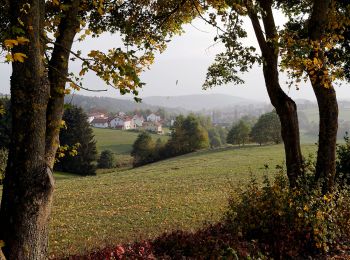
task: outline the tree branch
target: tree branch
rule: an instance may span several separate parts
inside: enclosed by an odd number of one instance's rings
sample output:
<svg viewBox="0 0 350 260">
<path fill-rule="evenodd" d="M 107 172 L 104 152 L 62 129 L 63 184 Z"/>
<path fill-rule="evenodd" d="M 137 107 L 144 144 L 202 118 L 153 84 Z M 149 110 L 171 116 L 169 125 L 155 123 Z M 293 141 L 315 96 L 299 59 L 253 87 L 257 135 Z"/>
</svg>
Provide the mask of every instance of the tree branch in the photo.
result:
<svg viewBox="0 0 350 260">
<path fill-rule="evenodd" d="M 162 18 L 162 16 L 166 16 L 165 17 L 162 21 L 157 27 L 157 29 L 161 28 L 171 17 L 174 14 L 189 0 L 182 0 L 174 9 L 167 13 L 162 15 L 160 15 L 157 17 L 155 18 Z"/>
<path fill-rule="evenodd" d="M 56 74 L 57 73 L 63 78 L 67 81 L 72 83 L 82 89 L 87 91 L 94 92 L 103 92 L 108 90 L 106 89 L 98 90 L 94 90 L 83 87 L 79 85 L 70 78 L 63 74 L 56 68 L 50 65 L 48 65 L 51 69 L 55 70 Z"/>
<path fill-rule="evenodd" d="M 248 16 L 249 16 L 252 23 L 253 28 L 259 45 L 262 53 L 265 54 L 267 50 L 267 43 L 265 38 L 264 33 L 261 27 L 259 19 L 256 12 L 252 7 L 252 4 L 250 0 L 248 4 L 247 2 Z"/>
</svg>

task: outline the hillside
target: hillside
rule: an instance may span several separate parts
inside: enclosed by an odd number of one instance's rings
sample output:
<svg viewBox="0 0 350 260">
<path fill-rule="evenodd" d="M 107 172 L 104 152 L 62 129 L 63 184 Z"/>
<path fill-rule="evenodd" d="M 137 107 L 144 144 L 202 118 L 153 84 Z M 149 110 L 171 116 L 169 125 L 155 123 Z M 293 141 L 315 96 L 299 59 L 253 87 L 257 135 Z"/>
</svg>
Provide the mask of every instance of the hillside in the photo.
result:
<svg viewBox="0 0 350 260">
<path fill-rule="evenodd" d="M 140 109 L 144 110 L 149 109 L 155 112 L 160 106 L 149 104 L 143 103 L 145 102 L 138 103 L 131 99 L 130 100 L 126 99 L 120 99 L 108 97 L 92 97 L 80 95 L 65 95 L 65 104 L 72 104 L 81 107 L 86 111 L 102 111 L 115 113 L 121 111 L 128 112 Z M 168 112 L 178 113 L 185 112 L 184 109 L 167 109 Z"/>
<path fill-rule="evenodd" d="M 265 105 L 265 103 L 253 100 L 237 97 L 229 95 L 219 94 L 207 94 L 205 95 L 194 95 L 172 96 L 167 97 L 163 96 L 155 96 L 147 97 L 143 98 L 143 102 L 146 104 L 171 108 L 182 108 L 193 111 L 197 111 L 205 109 L 207 110 L 223 108 L 228 107 L 248 105 L 254 104 L 257 105 Z"/>
<path fill-rule="evenodd" d="M 53 206 L 52 217 L 50 229 L 50 245 L 51 255 L 63 255 L 85 252 L 94 248 L 108 245 L 154 237 L 164 232 L 174 229 L 194 230 L 206 223 L 219 220 L 226 206 L 228 195 L 250 179 L 253 172 L 260 181 L 265 171 L 264 165 L 268 164 L 271 170 L 269 174 L 273 175 L 276 164 L 283 164 L 283 146 L 279 145 L 258 147 L 254 146 L 239 148 L 234 147 L 223 149 L 203 151 L 163 161 L 138 168 L 91 177 L 81 177 L 62 180 L 57 181 L 55 191 L 55 202 Z M 304 155 L 315 151 L 315 146 L 303 146 Z"/>
<path fill-rule="evenodd" d="M 187 111 L 197 111 L 205 109 L 207 110 L 224 108 L 236 106 L 242 106 L 253 105 L 262 106 L 266 105 L 265 103 L 253 100 L 222 94 L 211 94 L 201 95 L 170 96 L 151 96 L 142 98 L 142 103 L 137 103 L 131 99 L 120 99 L 108 97 L 92 97 L 80 95 L 67 95 L 65 98 L 65 102 L 82 107 L 85 111 L 96 110 L 101 110 L 109 112 L 115 112 L 122 111 L 126 112 L 133 111 L 137 109 L 149 109 L 153 111 L 157 110 L 159 108 L 166 108 L 169 112 L 184 113 Z"/>
</svg>

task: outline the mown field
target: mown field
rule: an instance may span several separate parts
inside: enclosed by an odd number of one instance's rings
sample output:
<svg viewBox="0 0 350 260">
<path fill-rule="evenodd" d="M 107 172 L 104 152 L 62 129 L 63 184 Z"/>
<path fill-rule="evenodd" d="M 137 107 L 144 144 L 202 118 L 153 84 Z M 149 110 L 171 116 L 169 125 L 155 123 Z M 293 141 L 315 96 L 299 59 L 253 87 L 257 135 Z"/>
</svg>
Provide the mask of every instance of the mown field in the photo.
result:
<svg viewBox="0 0 350 260">
<path fill-rule="evenodd" d="M 57 180 L 50 230 L 50 246 L 51 256 L 81 253 L 100 247 L 154 237 L 164 232 L 179 229 L 191 230 L 199 228 L 207 222 L 219 221 L 226 207 L 228 195 L 243 185 L 249 180 L 252 173 L 260 180 L 266 171 L 264 164 L 270 165 L 269 175 L 273 176 L 276 164 L 283 164 L 284 153 L 282 144 L 271 146 L 252 146 L 241 148 L 233 147 L 216 150 L 203 151 L 163 161 L 138 168 L 99 175 L 95 177 L 83 177 Z M 313 153 L 316 147 L 312 145 L 303 145 L 304 154 Z"/>
</svg>

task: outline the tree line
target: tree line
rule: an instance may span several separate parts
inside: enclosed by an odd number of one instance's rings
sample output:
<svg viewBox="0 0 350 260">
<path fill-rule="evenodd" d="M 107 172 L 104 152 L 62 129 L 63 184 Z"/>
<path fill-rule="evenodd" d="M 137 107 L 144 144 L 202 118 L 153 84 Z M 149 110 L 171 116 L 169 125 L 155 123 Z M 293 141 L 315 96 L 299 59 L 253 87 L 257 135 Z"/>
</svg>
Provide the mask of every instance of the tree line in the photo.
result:
<svg viewBox="0 0 350 260">
<path fill-rule="evenodd" d="M 94 1 L 72 0 L 68 1 L 19 0 L 17 1 L 0 1 L 0 37 L 1 49 L 6 52 L 5 58 L 12 65 L 11 88 L 12 108 L 12 129 L 9 157 L 1 204 L 0 218 L 0 239 L 5 241 L 4 253 L 8 259 L 45 259 L 48 251 L 48 223 L 54 187 L 52 172 L 59 143 L 58 139 L 63 112 L 64 96 L 67 92 L 66 83 L 70 82 L 73 89 L 85 88 L 79 81 L 90 69 L 108 84 L 119 90 L 121 94 L 130 93 L 137 95 L 143 84 L 138 76 L 153 60 L 155 52 L 164 50 L 167 43 L 173 35 L 180 33 L 183 25 L 200 16 L 219 30 L 214 40 L 223 42 L 226 50 L 218 55 L 209 69 L 204 87 L 210 87 L 230 82 L 242 83 L 238 73 L 246 72 L 257 63 L 261 64 L 267 92 L 282 124 L 281 133 L 284 142 L 288 180 L 291 187 L 296 187 L 298 178 L 304 175 L 303 159 L 300 147 L 300 137 L 296 103 L 282 89 L 279 78 L 281 68 L 288 72 L 295 85 L 303 79 L 309 80 L 318 102 L 320 116 L 318 150 L 314 181 L 322 184 L 324 193 L 331 191 L 334 185 L 336 169 L 336 138 L 338 126 L 338 108 L 334 85 L 335 80 L 350 80 L 349 60 L 350 53 L 349 42 L 349 1 L 336 0 L 290 1 L 269 0 L 245 1 L 217 1 L 207 0 L 157 1 L 150 5 L 143 1 Z M 75 37 L 82 41 L 88 35 L 98 36 L 105 32 L 120 33 L 123 41 L 128 47 L 125 52 L 123 45 L 112 48 L 107 52 L 91 50 L 86 58 L 72 48 Z M 258 45 L 259 51 L 242 39 L 248 35 L 243 21 L 246 17 L 251 22 Z M 73 76 L 68 72 L 72 57 L 82 60 L 82 68 L 79 75 Z M 276 26 L 275 11 L 283 12 L 287 19 L 283 27 Z M 217 19 L 224 28 L 218 28 Z"/>
<path fill-rule="evenodd" d="M 232 144 L 244 145 L 250 142 L 254 142 L 260 145 L 268 143 L 273 143 L 277 144 L 282 142 L 281 131 L 281 125 L 278 116 L 275 111 L 271 111 L 273 112 L 266 113 L 260 116 L 256 123 L 253 125 L 242 118 L 238 123 L 234 124 L 228 133 L 227 138 L 227 143 Z"/>
<path fill-rule="evenodd" d="M 226 137 L 227 133 L 225 128 L 213 126 L 210 119 L 206 117 L 197 116 L 193 114 L 187 116 L 179 115 L 171 128 L 171 136 L 167 142 L 162 142 L 161 139 L 154 141 L 149 133 L 145 132 L 139 134 L 133 145 L 131 154 L 134 158 L 134 166 L 138 166 L 153 162 L 172 157 L 189 153 L 202 149 L 210 147 L 214 148 L 226 143 Z"/>
</svg>

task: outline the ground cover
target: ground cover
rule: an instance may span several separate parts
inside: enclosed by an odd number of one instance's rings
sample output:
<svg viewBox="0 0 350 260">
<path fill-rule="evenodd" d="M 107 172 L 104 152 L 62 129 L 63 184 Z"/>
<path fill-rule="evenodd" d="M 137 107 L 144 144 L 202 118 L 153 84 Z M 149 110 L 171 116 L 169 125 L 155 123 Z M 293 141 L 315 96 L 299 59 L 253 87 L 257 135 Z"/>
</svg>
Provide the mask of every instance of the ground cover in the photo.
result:
<svg viewBox="0 0 350 260">
<path fill-rule="evenodd" d="M 175 229 L 190 230 L 195 230 L 207 223 L 218 221 L 226 208 L 228 195 L 249 180 L 252 172 L 261 180 L 267 166 L 272 177 L 276 164 L 283 165 L 284 154 L 282 144 L 271 146 L 249 146 L 240 148 L 234 147 L 212 150 L 202 151 L 178 157 L 133 169 L 113 172 L 91 177 L 81 177 L 72 179 L 62 179 L 57 181 L 50 230 L 50 244 L 51 256 L 82 253 L 100 247 L 155 237 L 164 232 L 168 232 Z M 303 145 L 304 154 L 314 153 L 317 148 L 313 145 Z"/>
</svg>

